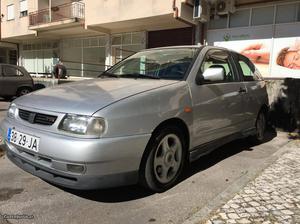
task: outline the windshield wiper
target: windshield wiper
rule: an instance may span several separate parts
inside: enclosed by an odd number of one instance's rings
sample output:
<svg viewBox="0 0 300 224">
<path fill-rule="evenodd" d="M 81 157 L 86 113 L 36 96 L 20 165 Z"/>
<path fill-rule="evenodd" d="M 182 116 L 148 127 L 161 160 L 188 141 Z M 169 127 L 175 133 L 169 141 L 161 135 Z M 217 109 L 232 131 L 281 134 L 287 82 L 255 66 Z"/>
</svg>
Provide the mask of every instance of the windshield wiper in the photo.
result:
<svg viewBox="0 0 300 224">
<path fill-rule="evenodd" d="M 128 78 L 137 78 L 135 79 L 139 78 L 154 79 L 161 79 L 157 76 L 148 75 L 136 73 L 127 73 L 129 74 L 125 74 L 119 75 L 120 79 L 121 77 Z"/>
</svg>

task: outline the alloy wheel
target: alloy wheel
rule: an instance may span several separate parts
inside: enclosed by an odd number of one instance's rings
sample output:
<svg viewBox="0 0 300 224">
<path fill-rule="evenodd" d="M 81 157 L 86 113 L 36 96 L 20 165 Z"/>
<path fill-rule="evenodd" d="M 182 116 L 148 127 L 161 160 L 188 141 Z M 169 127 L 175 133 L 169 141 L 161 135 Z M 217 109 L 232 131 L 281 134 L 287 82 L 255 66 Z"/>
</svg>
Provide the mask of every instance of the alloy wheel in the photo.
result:
<svg viewBox="0 0 300 224">
<path fill-rule="evenodd" d="M 158 146 L 155 151 L 153 163 L 153 167 L 155 176 L 158 182 L 162 184 L 166 184 L 173 180 L 174 178 L 177 174 L 179 170 L 182 160 L 183 154 L 183 150 L 181 142 L 179 138 L 179 137 L 174 134 L 168 134 L 161 140 Z"/>
</svg>

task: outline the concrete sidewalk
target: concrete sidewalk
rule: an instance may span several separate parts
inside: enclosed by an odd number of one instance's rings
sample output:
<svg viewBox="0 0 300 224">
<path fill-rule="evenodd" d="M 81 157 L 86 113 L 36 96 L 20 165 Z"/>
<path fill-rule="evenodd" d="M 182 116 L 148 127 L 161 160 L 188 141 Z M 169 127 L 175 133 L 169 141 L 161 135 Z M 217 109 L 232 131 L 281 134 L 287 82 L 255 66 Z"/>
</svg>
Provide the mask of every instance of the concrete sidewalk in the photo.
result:
<svg viewBox="0 0 300 224">
<path fill-rule="evenodd" d="M 193 223 L 220 224 L 231 223 L 239 223 L 243 224 L 258 223 L 269 224 L 274 223 L 278 224 L 287 223 L 295 224 L 300 223 L 300 141 L 295 140 L 287 145 L 284 150 L 283 154 L 272 164 L 267 168 L 256 178 L 248 184 L 230 200 L 220 208 L 210 213 L 209 217 L 205 220 L 193 220 Z"/>
</svg>

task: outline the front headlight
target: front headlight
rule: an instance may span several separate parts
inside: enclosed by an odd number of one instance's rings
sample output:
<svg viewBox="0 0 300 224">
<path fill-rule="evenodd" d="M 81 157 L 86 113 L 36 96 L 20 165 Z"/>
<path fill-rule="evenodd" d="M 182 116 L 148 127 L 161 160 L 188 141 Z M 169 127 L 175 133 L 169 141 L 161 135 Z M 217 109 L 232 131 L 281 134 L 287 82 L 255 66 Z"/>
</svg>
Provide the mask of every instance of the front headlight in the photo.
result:
<svg viewBox="0 0 300 224">
<path fill-rule="evenodd" d="M 80 135 L 86 135 L 95 137 L 99 137 L 104 133 L 105 129 L 105 122 L 103 118 L 99 118 L 87 116 L 77 115 L 67 114 L 63 119 L 59 125 L 59 129 L 64 131 Z"/>
<path fill-rule="evenodd" d="M 17 108 L 16 104 L 12 103 L 8 109 L 7 114 L 8 117 L 13 119 L 16 118 L 18 112 L 18 108 Z"/>
</svg>

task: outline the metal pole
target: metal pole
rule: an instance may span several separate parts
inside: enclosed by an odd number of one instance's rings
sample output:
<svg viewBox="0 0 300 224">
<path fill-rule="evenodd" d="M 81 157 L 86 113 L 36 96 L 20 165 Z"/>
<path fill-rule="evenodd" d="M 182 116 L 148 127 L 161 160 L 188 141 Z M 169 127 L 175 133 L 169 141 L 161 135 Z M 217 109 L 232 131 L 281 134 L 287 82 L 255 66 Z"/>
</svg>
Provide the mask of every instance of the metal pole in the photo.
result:
<svg viewBox="0 0 300 224">
<path fill-rule="evenodd" d="M 49 0 L 49 19 L 51 23 L 52 21 L 52 15 L 51 10 L 52 6 L 52 2 L 51 1 L 53 0 Z"/>
</svg>

